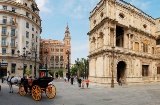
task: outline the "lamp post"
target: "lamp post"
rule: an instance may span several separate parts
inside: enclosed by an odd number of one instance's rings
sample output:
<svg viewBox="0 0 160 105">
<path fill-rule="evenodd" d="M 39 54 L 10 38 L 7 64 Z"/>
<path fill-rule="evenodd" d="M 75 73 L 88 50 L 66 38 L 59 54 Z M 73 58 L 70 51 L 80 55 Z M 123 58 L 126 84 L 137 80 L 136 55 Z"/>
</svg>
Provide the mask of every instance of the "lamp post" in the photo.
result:
<svg viewBox="0 0 160 105">
<path fill-rule="evenodd" d="M 68 82 L 70 78 L 70 63 L 69 59 L 70 51 L 67 50 L 66 54 L 68 55 L 68 66 L 67 64 L 68 68 Z"/>
<path fill-rule="evenodd" d="M 2 62 L 0 62 L 0 70 L 3 78 L 3 70 L 1 69 L 1 65 L 3 64 L 3 59 L 2 59 Z M 2 70 L 2 71 L 1 70 Z"/>
<path fill-rule="evenodd" d="M 48 52 L 47 48 L 44 53 L 45 53 L 46 57 L 46 67 L 45 65 L 46 69 L 46 76 L 48 77 L 47 64 L 47 60 Z"/>
<path fill-rule="evenodd" d="M 24 79 L 24 75 L 26 71 L 25 70 L 24 65 L 24 61 L 27 56 L 28 55 L 32 54 L 30 52 L 26 53 L 26 48 L 24 46 L 23 51 L 23 55 L 19 55 L 20 53 L 19 49 L 18 52 L 17 50 L 18 56 L 23 58 L 23 77 Z"/>
<path fill-rule="evenodd" d="M 37 53 L 37 46 L 34 51 L 35 53 L 35 60 L 34 73 L 34 78 L 36 78 L 36 65 Z"/>
<path fill-rule="evenodd" d="M 114 51 L 115 47 L 113 45 L 112 50 L 112 61 L 111 65 L 112 71 L 111 69 L 112 73 L 111 86 L 111 88 L 114 88 L 114 78 L 113 74 L 114 70 Z"/>
</svg>

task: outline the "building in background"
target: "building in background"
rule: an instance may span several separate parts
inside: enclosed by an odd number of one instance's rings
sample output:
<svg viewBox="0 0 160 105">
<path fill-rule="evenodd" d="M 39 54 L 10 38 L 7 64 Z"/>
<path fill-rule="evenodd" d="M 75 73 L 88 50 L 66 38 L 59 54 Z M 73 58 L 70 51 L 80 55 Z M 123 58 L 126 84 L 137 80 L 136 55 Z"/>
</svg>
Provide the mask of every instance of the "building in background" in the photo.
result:
<svg viewBox="0 0 160 105">
<path fill-rule="evenodd" d="M 0 38 L 1 40 L 0 45 L 0 77 L 5 76 L 7 75 L 7 71 L 10 71 L 11 75 L 17 76 L 21 76 L 22 77 L 26 70 L 32 70 L 32 76 L 34 73 L 34 66 L 39 64 L 39 53 L 37 53 L 37 60 L 35 64 L 35 60 L 35 51 L 39 52 L 39 48 L 40 34 L 42 31 L 41 24 L 41 20 L 39 16 L 39 10 L 35 1 L 36 0 L 1 0 L 0 3 Z M 39 66 L 36 66 L 36 70 L 37 70 Z M 30 55 L 28 54 L 30 51 Z"/>
<path fill-rule="evenodd" d="M 48 39 L 50 40 L 41 39 L 40 44 L 40 54 L 41 66 L 40 73 L 43 72 L 45 73 L 46 71 L 46 62 L 47 64 L 47 68 L 49 71 L 53 71 L 55 75 L 53 76 L 57 78 L 59 77 L 58 72 L 58 70 L 63 70 L 63 76 L 65 77 L 67 75 L 68 71 L 67 65 L 68 63 L 68 55 L 66 54 L 67 50 L 70 52 L 71 52 L 71 38 L 69 30 L 68 25 L 67 25 L 64 37 L 63 42 L 56 40 Z M 69 61 L 71 64 L 71 55 L 70 53 Z M 45 53 L 46 49 L 48 53 L 46 55 Z"/>
<path fill-rule="evenodd" d="M 100 0 L 96 7 L 90 12 L 90 16 L 89 18 L 90 22 L 89 41 L 90 45 L 89 56 L 89 78 L 92 82 L 105 83 L 111 83 L 112 79 L 116 84 L 119 80 L 119 78 L 122 78 L 123 82 L 127 83 L 140 82 L 160 81 L 160 18 L 155 19 L 150 16 L 134 6 L 122 0 Z"/>
</svg>

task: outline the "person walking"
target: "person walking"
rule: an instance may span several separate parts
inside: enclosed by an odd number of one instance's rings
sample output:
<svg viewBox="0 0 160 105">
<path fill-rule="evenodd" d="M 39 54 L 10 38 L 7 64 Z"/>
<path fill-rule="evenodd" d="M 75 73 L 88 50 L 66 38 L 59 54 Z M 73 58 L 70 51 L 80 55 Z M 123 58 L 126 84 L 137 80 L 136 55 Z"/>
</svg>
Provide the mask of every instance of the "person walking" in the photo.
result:
<svg viewBox="0 0 160 105">
<path fill-rule="evenodd" d="M 81 87 L 81 79 L 79 78 L 77 79 L 79 90 Z"/>
<path fill-rule="evenodd" d="M 71 77 L 71 85 L 73 85 L 73 84 L 74 79 L 72 75 Z"/>
<path fill-rule="evenodd" d="M 119 81 L 119 85 L 122 86 L 122 80 L 120 76 Z"/>
<path fill-rule="evenodd" d="M 86 81 L 82 80 L 82 89 L 84 89 L 85 82 Z"/>
<path fill-rule="evenodd" d="M 87 77 L 86 81 L 86 85 L 88 90 L 89 83 L 89 79 Z"/>
</svg>

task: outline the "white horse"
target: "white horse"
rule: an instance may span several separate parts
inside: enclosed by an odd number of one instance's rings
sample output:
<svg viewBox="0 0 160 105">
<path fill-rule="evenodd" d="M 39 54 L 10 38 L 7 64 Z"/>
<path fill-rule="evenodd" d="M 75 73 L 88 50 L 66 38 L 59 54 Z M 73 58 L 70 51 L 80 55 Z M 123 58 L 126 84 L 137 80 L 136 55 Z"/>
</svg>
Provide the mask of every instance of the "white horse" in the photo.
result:
<svg viewBox="0 0 160 105">
<path fill-rule="evenodd" d="M 13 89 L 12 85 L 15 85 L 20 86 L 21 84 L 22 78 L 21 77 L 17 77 L 11 76 L 13 77 L 9 76 L 5 76 L 3 77 L 2 78 L 2 83 L 5 81 L 7 81 L 8 86 L 9 84 L 10 92 L 8 93 L 13 93 Z"/>
</svg>

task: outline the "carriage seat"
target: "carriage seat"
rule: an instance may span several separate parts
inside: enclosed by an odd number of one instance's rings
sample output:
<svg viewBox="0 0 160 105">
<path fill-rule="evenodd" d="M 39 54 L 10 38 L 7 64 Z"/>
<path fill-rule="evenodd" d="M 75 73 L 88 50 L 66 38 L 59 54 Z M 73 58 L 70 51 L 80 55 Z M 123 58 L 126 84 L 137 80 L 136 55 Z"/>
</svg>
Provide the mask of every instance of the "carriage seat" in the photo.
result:
<svg viewBox="0 0 160 105">
<path fill-rule="evenodd" d="M 31 78 L 28 78 L 28 85 L 31 86 L 32 86 L 32 84 L 35 79 Z"/>
</svg>

